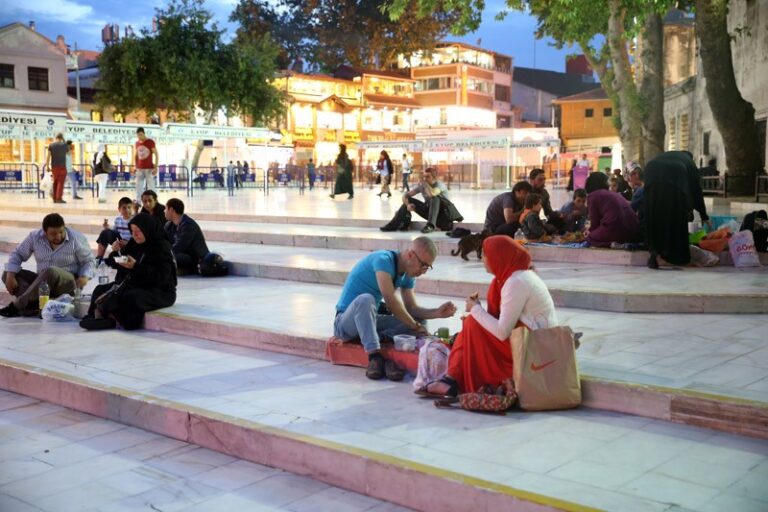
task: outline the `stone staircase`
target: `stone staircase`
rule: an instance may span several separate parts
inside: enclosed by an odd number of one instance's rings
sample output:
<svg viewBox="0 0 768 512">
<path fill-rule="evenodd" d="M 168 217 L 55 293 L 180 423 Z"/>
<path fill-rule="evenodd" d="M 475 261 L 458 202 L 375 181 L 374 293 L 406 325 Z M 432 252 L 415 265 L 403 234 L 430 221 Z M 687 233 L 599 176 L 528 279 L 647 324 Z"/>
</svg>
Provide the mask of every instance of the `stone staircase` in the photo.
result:
<svg viewBox="0 0 768 512">
<path fill-rule="evenodd" d="M 513 412 L 503 417 L 439 410 L 412 395 L 409 384 L 367 381 L 359 368 L 332 366 L 324 361 L 324 346 L 330 332 L 333 306 L 347 270 L 369 249 L 405 247 L 415 233 L 381 233 L 361 224 L 341 227 L 327 219 L 292 218 L 290 223 L 265 216 L 198 215 L 212 247 L 232 262 L 234 278 L 181 278 L 177 304 L 147 316 L 145 332 L 84 333 L 74 324 L 47 324 L 31 319 L 4 320 L 0 340 L 0 388 L 73 408 L 259 463 L 266 464 L 418 510 L 739 510 L 768 508 L 768 493 L 764 485 L 768 461 L 768 352 L 764 330 L 767 299 L 765 273 L 714 269 L 654 272 L 633 266 L 640 253 L 586 250 L 566 259 L 533 249 L 534 260 L 557 301 L 561 320 L 586 334 L 579 352 L 585 406 L 577 410 L 545 413 Z M 456 242 L 436 233 L 441 253 L 436 270 L 419 280 L 419 301 L 428 306 L 449 299 L 456 301 L 488 283 L 481 264 L 447 256 Z M 38 221 L 45 209 L 28 209 L 20 220 L 0 204 L 0 250 L 8 252 Z M 106 212 L 84 207 L 86 215 L 66 214 L 69 224 L 95 234 Z M 460 328 L 458 319 L 431 322 L 430 327 Z"/>
</svg>

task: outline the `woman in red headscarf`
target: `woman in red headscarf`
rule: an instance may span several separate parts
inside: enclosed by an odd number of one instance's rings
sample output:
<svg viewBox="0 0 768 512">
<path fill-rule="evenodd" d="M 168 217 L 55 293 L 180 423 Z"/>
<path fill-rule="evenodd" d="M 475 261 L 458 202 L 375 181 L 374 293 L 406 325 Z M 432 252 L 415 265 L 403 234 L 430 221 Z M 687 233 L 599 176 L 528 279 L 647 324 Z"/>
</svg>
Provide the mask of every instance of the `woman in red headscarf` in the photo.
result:
<svg viewBox="0 0 768 512">
<path fill-rule="evenodd" d="M 466 316 L 461 330 L 450 353 L 448 370 L 445 377 L 422 388 L 416 393 L 425 396 L 455 396 L 460 392 L 475 392 L 484 385 L 498 386 L 506 379 L 512 377 L 513 363 L 509 337 L 515 326 L 524 325 L 532 330 L 557 326 L 557 319 L 553 301 L 545 284 L 531 268 L 531 256 L 524 247 L 508 236 L 490 236 L 483 243 L 483 260 L 487 271 L 494 275 L 487 294 L 487 311 L 482 306 L 476 293 L 466 300 Z"/>
</svg>

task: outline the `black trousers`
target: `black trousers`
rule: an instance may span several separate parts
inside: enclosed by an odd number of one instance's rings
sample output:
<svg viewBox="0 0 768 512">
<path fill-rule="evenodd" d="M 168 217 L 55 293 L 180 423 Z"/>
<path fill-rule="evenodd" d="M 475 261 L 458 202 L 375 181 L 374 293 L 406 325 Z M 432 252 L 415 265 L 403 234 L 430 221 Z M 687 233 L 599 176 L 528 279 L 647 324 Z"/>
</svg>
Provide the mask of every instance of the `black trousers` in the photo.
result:
<svg viewBox="0 0 768 512">
<path fill-rule="evenodd" d="M 143 324 L 145 313 L 173 305 L 176 299 L 176 292 L 153 289 L 128 288 L 121 295 L 118 308 L 114 315 L 117 322 L 126 330 L 140 329 Z M 93 316 L 96 308 L 96 299 L 110 289 L 114 283 L 107 283 L 96 287 L 93 292 L 88 314 Z"/>
<path fill-rule="evenodd" d="M 429 224 L 443 230 L 450 230 L 452 226 L 448 210 L 442 203 L 440 197 L 434 197 L 428 202 L 426 202 L 410 197 L 407 202 L 414 206 L 414 212 L 426 220 Z M 411 215 L 404 203 L 398 210 L 389 224 L 393 226 L 397 229 L 405 229 L 411 220 Z"/>
</svg>

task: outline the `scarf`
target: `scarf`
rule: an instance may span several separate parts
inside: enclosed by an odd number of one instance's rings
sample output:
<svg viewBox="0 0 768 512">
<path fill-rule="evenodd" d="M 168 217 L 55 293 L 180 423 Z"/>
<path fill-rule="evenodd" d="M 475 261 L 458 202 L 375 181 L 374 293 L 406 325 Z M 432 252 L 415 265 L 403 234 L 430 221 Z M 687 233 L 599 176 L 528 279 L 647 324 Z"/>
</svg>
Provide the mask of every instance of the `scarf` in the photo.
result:
<svg viewBox="0 0 768 512">
<path fill-rule="evenodd" d="M 488 312 L 497 319 L 500 314 L 501 290 L 508 278 L 516 271 L 529 269 L 531 262 L 531 256 L 523 246 L 506 235 L 497 235 L 486 238 L 483 243 L 483 252 L 490 270 L 494 277 L 489 287 L 487 298 Z"/>
</svg>

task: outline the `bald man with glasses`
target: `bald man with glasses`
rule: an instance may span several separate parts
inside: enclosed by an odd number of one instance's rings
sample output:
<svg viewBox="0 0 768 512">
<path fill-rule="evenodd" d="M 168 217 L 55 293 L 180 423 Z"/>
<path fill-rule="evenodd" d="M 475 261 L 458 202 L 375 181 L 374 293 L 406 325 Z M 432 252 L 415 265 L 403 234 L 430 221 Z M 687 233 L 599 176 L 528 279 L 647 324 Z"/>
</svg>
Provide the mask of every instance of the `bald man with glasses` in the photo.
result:
<svg viewBox="0 0 768 512">
<path fill-rule="evenodd" d="M 337 304 L 334 325 L 334 336 L 344 341 L 351 341 L 359 337 L 369 358 L 366 376 L 370 379 L 378 380 L 384 377 L 394 381 L 402 380 L 405 373 L 390 360 L 385 360 L 381 352 L 380 338 L 392 338 L 397 334 L 427 335 L 426 320 L 452 317 L 457 310 L 453 302 L 447 302 L 436 308 L 424 308 L 417 304 L 414 291 L 415 279 L 430 270 L 437 256 L 437 249 L 433 241 L 426 236 L 415 238 L 410 247 L 404 251 L 374 251 L 358 262 L 349 273 Z M 400 298 L 395 292 L 400 289 Z"/>
</svg>

